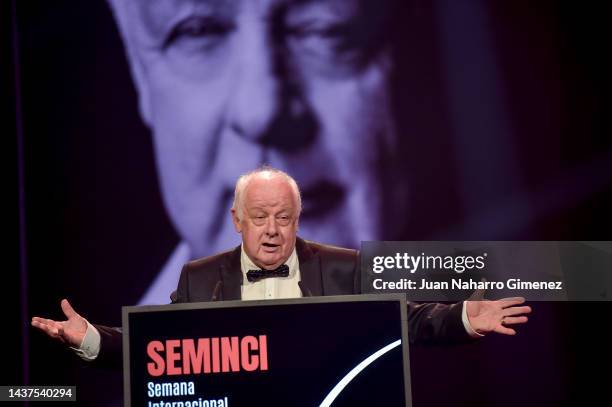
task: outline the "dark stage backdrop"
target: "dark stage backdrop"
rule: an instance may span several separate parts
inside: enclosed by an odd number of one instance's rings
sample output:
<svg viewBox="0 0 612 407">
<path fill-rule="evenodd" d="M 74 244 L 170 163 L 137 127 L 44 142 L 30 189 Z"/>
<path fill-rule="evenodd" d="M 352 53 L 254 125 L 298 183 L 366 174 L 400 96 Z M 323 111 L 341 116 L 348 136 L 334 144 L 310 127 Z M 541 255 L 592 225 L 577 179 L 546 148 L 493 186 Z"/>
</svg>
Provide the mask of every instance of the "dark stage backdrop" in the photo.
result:
<svg viewBox="0 0 612 407">
<path fill-rule="evenodd" d="M 365 203 L 361 213 L 349 206 L 309 208 L 303 232 L 324 228 L 345 213 L 353 215 L 352 224 L 374 224 L 371 230 L 342 236 L 343 224 L 325 234 L 303 237 L 356 247 L 356 236 L 390 240 L 612 240 L 612 145 L 606 89 L 609 73 L 606 13 L 601 8 L 554 1 L 398 1 L 376 27 L 364 20 L 366 37 L 335 38 L 336 31 L 299 33 L 306 42 L 304 54 L 322 57 L 313 64 L 332 79 L 361 72 L 385 51 L 384 97 L 357 107 L 354 118 L 371 117 L 373 132 L 357 133 L 374 146 L 390 139 L 391 148 L 373 147 L 377 155 L 347 147 L 358 143 L 328 129 L 336 125 L 352 128 L 339 118 L 353 99 L 315 103 L 296 79 L 267 67 L 286 81 L 287 94 L 276 95 L 276 116 L 287 113 L 279 107 L 288 99 L 307 107 L 310 116 L 275 120 L 257 140 L 256 162 L 277 165 L 307 184 L 308 172 L 320 167 L 340 175 L 343 160 L 359 164 L 352 180 L 338 175 L 308 191 L 308 204 L 333 197 L 343 203 L 360 186 L 383 185 L 372 194 L 384 197 L 375 215 Z M 2 6 L 3 53 L 2 78 L 11 110 L 2 128 L 10 141 L 6 162 L 11 164 L 10 266 L 4 277 L 10 364 L 4 367 L 2 384 L 76 385 L 81 405 L 121 405 L 121 373 L 88 369 L 60 345 L 27 327 L 32 314 L 60 318 L 59 300 L 66 297 L 88 320 L 111 325 L 120 324 L 120 306 L 139 303 L 181 240 L 189 239 L 179 219 L 189 211 L 179 197 L 159 187 L 157 170 L 166 166 L 167 148 L 188 126 L 180 112 L 166 128 L 185 98 L 170 99 L 154 109 L 153 127 L 145 124 L 138 106 L 138 90 L 133 81 L 123 42 L 107 2 L 64 0 L 53 1 L 15 0 Z M 492 336 L 474 345 L 445 349 L 411 349 L 414 404 L 428 405 L 558 405 L 573 400 L 606 396 L 603 374 L 595 373 L 610 358 L 604 331 L 612 307 L 607 303 L 533 303 L 534 314 L 515 338 Z M 168 35 L 168 55 L 189 50 L 211 52 L 231 29 L 224 22 L 213 27 L 180 27 Z M 237 177 L 241 159 L 213 156 L 214 148 L 201 158 L 206 164 L 195 177 L 196 182 L 220 183 L 220 173 Z M 210 225 L 194 252 L 206 254 L 226 242 L 238 243 L 238 234 L 228 238 L 221 220 Z M 206 80 L 210 65 L 198 70 L 199 56 L 187 56 L 190 82 L 184 98 Z M 225 194 L 198 195 L 209 220 L 230 218 L 205 204 Z M 314 159 L 311 140 L 331 140 L 319 158 L 330 157 L 338 166 Z M 204 118 L 220 94 L 193 99 Z M 362 2 L 375 21 L 382 1 Z M 220 138 L 197 138 L 193 143 L 215 142 L 222 146 L 229 136 L 220 131 Z M 273 131 L 293 129 L 299 136 L 279 141 Z M 150 129 L 158 125 L 165 141 L 153 142 Z M 387 206 L 397 206 L 401 212 L 386 220 Z M 387 110 L 377 110 L 382 99 L 389 101 Z M 264 94 L 254 99 L 268 107 Z M 261 104 L 255 103 L 247 113 L 257 112 Z M 248 46 L 240 54 L 248 62 Z"/>
</svg>

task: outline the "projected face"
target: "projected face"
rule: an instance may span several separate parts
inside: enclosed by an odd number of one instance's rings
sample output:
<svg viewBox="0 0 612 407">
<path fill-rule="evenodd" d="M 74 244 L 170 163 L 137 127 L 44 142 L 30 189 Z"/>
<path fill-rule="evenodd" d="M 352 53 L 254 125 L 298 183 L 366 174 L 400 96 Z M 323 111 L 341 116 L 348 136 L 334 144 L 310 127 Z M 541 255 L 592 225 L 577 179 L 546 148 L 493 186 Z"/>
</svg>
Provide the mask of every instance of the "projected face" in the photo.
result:
<svg viewBox="0 0 612 407">
<path fill-rule="evenodd" d="M 237 242 L 228 213 L 230 207 L 234 184 L 238 176 L 265 163 L 288 172 L 296 179 L 303 193 L 303 210 L 300 222 L 301 232 L 305 238 L 355 247 L 360 240 L 377 238 L 380 234 L 384 175 L 378 170 L 383 162 L 388 163 L 394 139 L 388 98 L 389 56 L 383 33 L 387 11 L 382 2 L 350 0 L 325 1 L 237 0 L 233 1 L 193 0 L 111 0 L 127 49 L 132 72 L 137 86 L 142 116 L 153 132 L 157 162 L 165 204 L 177 229 L 190 245 L 194 258 L 229 248 Z"/>
</svg>

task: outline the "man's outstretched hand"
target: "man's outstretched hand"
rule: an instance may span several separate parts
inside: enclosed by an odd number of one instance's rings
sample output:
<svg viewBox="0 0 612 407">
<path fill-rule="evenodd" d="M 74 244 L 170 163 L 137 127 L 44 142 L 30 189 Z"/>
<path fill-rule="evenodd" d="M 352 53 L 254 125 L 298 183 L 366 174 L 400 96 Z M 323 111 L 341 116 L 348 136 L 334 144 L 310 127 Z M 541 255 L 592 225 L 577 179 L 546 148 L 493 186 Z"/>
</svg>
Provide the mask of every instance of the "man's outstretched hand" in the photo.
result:
<svg viewBox="0 0 612 407">
<path fill-rule="evenodd" d="M 63 321 L 59 321 L 38 317 L 32 317 L 31 325 L 41 330 L 51 337 L 66 343 L 70 346 L 77 348 L 81 345 L 87 329 L 87 321 L 77 313 L 66 299 L 61 300 L 61 308 L 67 320 Z"/>
<path fill-rule="evenodd" d="M 521 297 L 512 297 L 493 301 L 484 300 L 478 301 L 466 301 L 468 319 L 473 329 L 479 333 L 484 334 L 491 332 L 495 332 L 507 335 L 515 335 L 517 331 L 507 326 L 518 324 L 526 323 L 528 319 L 525 315 L 531 312 L 530 306 L 519 306 L 526 301 Z"/>
</svg>

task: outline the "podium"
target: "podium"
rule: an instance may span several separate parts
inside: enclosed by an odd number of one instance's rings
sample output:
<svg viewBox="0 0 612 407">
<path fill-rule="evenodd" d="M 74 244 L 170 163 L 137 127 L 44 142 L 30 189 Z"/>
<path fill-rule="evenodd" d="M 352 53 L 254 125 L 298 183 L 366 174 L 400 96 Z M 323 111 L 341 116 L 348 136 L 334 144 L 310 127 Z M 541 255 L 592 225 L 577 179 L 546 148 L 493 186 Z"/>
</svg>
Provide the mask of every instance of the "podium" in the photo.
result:
<svg viewBox="0 0 612 407">
<path fill-rule="evenodd" d="M 411 406 L 406 299 L 404 294 L 314 297 L 282 300 L 210 302 L 123 308 L 124 405 L 129 406 L 165 407 L 258 406 L 341 406 L 370 405 Z"/>
</svg>

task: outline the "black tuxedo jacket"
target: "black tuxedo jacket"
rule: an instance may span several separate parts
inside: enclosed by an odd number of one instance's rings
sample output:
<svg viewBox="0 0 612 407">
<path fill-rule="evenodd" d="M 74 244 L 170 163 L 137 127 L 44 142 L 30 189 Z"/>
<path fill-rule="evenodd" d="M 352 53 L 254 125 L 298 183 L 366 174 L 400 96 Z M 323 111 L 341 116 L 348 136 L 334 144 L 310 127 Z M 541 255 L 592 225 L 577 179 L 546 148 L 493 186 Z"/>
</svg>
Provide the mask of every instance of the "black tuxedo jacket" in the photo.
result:
<svg viewBox="0 0 612 407">
<path fill-rule="evenodd" d="M 318 296 L 360 294 L 360 263 L 358 251 L 314 243 L 297 238 L 296 247 L 302 283 L 309 295 Z M 219 300 L 240 300 L 242 280 L 241 261 L 241 246 L 232 250 L 189 262 L 182 269 L 177 290 L 171 296 L 172 302 L 177 303 L 212 301 L 214 296 Z M 462 303 L 447 305 L 435 303 L 418 304 L 407 302 L 410 344 L 439 345 L 459 344 L 471 340 L 461 321 Z M 121 366 L 121 332 L 115 328 L 96 325 L 101 335 L 101 347 L 96 363 L 103 365 Z"/>
</svg>

